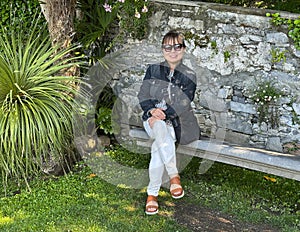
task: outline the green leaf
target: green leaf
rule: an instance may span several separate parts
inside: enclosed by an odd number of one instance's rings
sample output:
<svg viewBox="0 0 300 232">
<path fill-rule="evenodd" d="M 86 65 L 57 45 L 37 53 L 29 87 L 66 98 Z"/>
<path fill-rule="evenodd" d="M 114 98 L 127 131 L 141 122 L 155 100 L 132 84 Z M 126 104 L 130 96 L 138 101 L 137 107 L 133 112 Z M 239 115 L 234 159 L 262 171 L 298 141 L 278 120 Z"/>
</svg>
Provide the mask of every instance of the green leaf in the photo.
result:
<svg viewBox="0 0 300 232">
<path fill-rule="evenodd" d="M 298 20 L 294 20 L 294 24 L 296 25 L 299 25 L 300 23 L 300 19 L 296 19 Z"/>
</svg>

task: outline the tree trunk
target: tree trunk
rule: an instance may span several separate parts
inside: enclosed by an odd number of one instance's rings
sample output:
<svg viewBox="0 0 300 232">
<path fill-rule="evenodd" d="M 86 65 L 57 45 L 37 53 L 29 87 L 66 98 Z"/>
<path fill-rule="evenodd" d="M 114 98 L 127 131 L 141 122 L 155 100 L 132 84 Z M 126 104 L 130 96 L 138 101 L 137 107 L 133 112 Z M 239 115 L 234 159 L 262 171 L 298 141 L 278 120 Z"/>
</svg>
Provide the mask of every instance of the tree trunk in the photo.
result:
<svg viewBox="0 0 300 232">
<path fill-rule="evenodd" d="M 76 0 L 42 0 L 45 1 L 41 3 L 41 8 L 44 15 L 48 24 L 48 28 L 53 47 L 58 46 L 57 52 L 62 49 L 66 48 L 70 46 L 72 42 L 73 36 L 75 33 L 74 22 L 74 18 L 76 14 Z M 51 156 L 45 163 L 43 167 L 43 171 L 49 174 L 58 175 L 64 173 L 73 163 L 79 159 L 79 157 L 65 157 L 65 160 L 57 160 Z M 61 76 L 79 76 L 79 68 L 76 66 L 59 71 Z M 76 85 L 76 83 L 67 83 L 72 85 Z M 73 54 L 68 54 L 69 57 Z"/>
<path fill-rule="evenodd" d="M 43 13 L 45 17 L 48 24 L 48 28 L 52 42 L 52 46 L 58 46 L 58 50 L 66 48 L 71 45 L 74 34 L 75 34 L 74 21 L 76 14 L 76 0 L 45 0 L 40 4 Z M 70 76 L 74 76 L 79 75 L 79 71 L 78 67 L 74 66 L 61 72 L 61 75 Z"/>
<path fill-rule="evenodd" d="M 41 3 L 41 7 L 45 17 L 48 23 L 48 27 L 52 42 L 53 46 L 59 45 L 63 48 L 67 47 L 71 44 L 74 33 L 74 22 L 75 12 L 76 0 L 45 0 L 44 3 Z"/>
</svg>

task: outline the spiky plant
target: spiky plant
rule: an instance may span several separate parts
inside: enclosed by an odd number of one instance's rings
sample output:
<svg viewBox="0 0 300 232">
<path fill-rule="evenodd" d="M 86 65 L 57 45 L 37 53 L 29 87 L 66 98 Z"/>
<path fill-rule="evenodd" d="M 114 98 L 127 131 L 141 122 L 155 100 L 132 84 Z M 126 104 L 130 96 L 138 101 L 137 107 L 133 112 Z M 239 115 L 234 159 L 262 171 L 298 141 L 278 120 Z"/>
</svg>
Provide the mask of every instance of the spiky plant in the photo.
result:
<svg viewBox="0 0 300 232">
<path fill-rule="evenodd" d="M 79 78 L 72 76 L 64 76 L 62 71 L 80 64 L 79 57 L 69 55 L 75 52 L 75 47 L 61 50 L 51 46 L 51 42 L 45 28 L 39 27 L 37 16 L 30 27 L 22 30 L 14 30 L 14 27 L 6 28 L 1 28 L 3 36 L 0 37 L 0 150 L 0 169 L 3 180 L 3 185 L 6 186 L 10 177 L 18 180 L 22 179 L 26 180 L 33 175 L 39 173 L 44 164 L 50 158 L 59 162 L 63 162 L 67 155 L 72 154 L 73 133 L 72 114 L 76 102 L 72 96 L 77 92 L 75 84 Z"/>
</svg>

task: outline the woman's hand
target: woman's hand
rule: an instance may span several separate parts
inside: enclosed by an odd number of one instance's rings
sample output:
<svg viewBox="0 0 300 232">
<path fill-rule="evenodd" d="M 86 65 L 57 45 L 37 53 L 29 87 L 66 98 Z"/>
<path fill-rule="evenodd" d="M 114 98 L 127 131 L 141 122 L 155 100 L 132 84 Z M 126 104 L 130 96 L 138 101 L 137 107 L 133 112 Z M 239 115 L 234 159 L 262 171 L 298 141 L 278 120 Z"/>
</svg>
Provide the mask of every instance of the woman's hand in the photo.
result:
<svg viewBox="0 0 300 232">
<path fill-rule="evenodd" d="M 150 117 L 148 121 L 151 128 L 153 127 L 155 121 L 159 120 L 163 120 L 167 117 L 166 116 L 163 110 L 159 108 L 156 108 L 150 111 L 150 112 L 152 116 Z"/>
<path fill-rule="evenodd" d="M 159 108 L 156 108 L 150 111 L 150 112 L 153 118 L 154 117 L 158 119 L 163 120 L 167 117 L 166 116 L 163 110 Z"/>
</svg>

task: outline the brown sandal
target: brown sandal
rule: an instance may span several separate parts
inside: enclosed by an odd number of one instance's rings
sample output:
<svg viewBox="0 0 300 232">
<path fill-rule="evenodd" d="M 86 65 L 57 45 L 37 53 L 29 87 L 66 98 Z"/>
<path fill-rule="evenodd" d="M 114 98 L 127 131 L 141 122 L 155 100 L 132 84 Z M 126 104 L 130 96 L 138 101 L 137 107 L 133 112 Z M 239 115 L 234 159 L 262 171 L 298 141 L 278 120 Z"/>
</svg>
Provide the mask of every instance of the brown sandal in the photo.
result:
<svg viewBox="0 0 300 232">
<path fill-rule="evenodd" d="M 146 204 L 146 208 L 145 213 L 148 215 L 153 215 L 158 213 L 158 205 L 157 196 L 149 195 L 147 198 Z"/>
<path fill-rule="evenodd" d="M 176 199 L 182 198 L 184 195 L 184 191 L 181 185 L 180 178 L 179 176 L 176 176 L 170 179 L 170 192 L 173 198 Z"/>
</svg>

